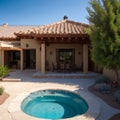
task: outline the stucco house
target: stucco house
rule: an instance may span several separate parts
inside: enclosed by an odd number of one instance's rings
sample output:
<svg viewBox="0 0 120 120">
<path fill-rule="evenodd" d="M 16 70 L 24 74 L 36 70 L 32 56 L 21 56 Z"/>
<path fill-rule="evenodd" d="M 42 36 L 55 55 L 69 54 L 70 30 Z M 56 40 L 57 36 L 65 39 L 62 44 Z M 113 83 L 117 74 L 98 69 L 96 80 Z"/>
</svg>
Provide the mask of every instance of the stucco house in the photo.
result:
<svg viewBox="0 0 120 120">
<path fill-rule="evenodd" d="M 82 72 L 86 73 L 89 71 L 95 71 L 97 70 L 95 65 L 94 64 L 91 60 L 90 55 L 90 50 L 91 46 L 89 37 L 86 31 L 89 26 L 89 25 L 73 21 L 67 19 L 63 19 L 63 20 L 56 22 L 55 23 L 42 26 L 9 26 L 8 24 L 4 24 L 0 26 L 0 65 L 6 65 L 10 68 L 18 69 L 22 70 L 27 69 L 31 69 L 40 70 L 44 75 L 45 71 L 53 71 L 55 70 L 60 71 L 65 71 L 69 70 L 74 71 L 84 71 Z"/>
</svg>

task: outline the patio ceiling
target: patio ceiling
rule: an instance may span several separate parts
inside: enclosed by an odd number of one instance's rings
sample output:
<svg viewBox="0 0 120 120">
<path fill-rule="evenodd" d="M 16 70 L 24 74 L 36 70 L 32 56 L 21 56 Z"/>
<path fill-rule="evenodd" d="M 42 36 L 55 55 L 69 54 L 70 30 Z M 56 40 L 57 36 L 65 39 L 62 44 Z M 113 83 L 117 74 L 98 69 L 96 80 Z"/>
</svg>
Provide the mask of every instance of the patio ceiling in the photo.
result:
<svg viewBox="0 0 120 120">
<path fill-rule="evenodd" d="M 0 48 L 4 50 L 21 50 L 20 46 L 20 42 L 18 41 L 7 41 L 9 42 L 4 41 L 0 41 Z"/>
</svg>

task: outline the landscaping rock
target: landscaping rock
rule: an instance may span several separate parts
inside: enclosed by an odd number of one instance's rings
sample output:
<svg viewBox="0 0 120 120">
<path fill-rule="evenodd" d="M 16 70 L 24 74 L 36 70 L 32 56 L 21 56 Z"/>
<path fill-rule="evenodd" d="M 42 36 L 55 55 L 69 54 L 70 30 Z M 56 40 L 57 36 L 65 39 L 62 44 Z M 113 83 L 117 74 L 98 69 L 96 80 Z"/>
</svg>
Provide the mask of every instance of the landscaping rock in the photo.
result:
<svg viewBox="0 0 120 120">
<path fill-rule="evenodd" d="M 120 103 L 120 90 L 117 90 L 114 94 L 114 96 L 117 102 Z"/>
</svg>

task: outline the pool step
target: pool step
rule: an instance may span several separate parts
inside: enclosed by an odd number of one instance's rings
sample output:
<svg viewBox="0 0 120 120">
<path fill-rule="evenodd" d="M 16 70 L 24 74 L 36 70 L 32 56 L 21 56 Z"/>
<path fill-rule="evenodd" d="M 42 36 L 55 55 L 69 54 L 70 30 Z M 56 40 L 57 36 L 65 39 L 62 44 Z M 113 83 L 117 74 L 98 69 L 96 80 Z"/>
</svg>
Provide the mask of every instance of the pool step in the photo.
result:
<svg viewBox="0 0 120 120">
<path fill-rule="evenodd" d="M 3 77 L 2 82 L 20 82 L 21 80 L 22 79 L 14 78 L 4 78 Z"/>
</svg>

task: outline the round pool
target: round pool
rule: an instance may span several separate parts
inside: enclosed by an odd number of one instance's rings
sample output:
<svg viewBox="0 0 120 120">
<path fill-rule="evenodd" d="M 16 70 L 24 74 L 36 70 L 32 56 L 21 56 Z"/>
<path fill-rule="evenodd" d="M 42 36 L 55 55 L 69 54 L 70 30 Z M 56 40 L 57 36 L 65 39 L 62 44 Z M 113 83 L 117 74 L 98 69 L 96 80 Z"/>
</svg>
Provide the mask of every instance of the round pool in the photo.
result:
<svg viewBox="0 0 120 120">
<path fill-rule="evenodd" d="M 21 108 L 23 112 L 31 116 L 39 118 L 52 119 L 62 119 L 69 118 L 80 115 L 84 114 L 88 109 L 88 105 L 87 103 L 82 97 L 75 93 L 69 91 L 63 90 L 57 90 L 49 89 L 47 90 L 40 90 L 29 94 L 29 96 L 24 99 L 21 104 Z"/>
</svg>

